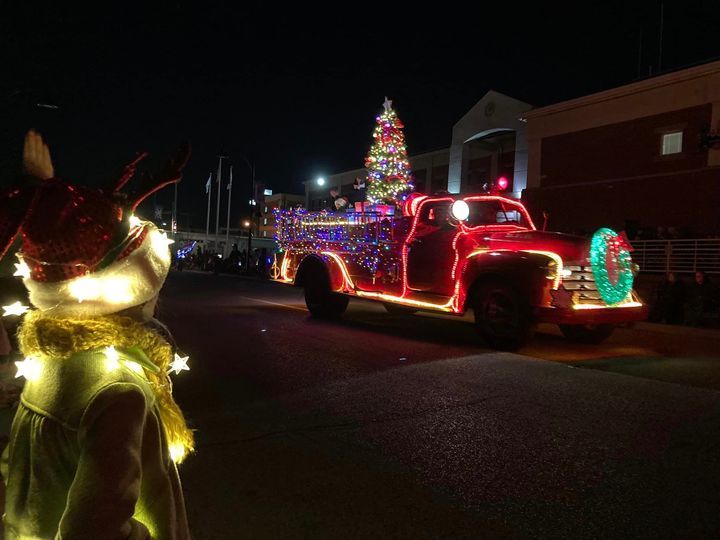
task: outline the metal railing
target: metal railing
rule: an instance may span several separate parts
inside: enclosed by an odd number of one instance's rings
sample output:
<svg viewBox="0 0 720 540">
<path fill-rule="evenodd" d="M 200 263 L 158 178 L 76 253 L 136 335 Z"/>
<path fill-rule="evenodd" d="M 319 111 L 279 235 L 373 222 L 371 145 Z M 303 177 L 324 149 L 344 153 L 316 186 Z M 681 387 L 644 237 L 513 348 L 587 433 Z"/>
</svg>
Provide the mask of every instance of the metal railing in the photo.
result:
<svg viewBox="0 0 720 540">
<path fill-rule="evenodd" d="M 710 274 L 720 274 L 720 237 L 711 239 L 683 239 L 661 240 L 636 240 L 631 242 L 634 250 L 632 254 L 633 261 L 639 265 L 641 272 L 652 273 L 665 273 L 669 272 L 690 273 L 700 270 Z"/>
</svg>

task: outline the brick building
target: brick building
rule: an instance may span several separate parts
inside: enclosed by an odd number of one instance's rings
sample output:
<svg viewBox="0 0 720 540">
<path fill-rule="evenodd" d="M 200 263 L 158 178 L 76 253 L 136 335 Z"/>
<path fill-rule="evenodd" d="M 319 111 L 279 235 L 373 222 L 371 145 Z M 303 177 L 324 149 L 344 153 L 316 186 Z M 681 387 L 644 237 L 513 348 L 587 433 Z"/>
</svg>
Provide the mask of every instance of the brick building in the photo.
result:
<svg viewBox="0 0 720 540">
<path fill-rule="evenodd" d="M 637 230 L 654 231 L 658 226 L 682 228 L 688 236 L 720 233 L 720 149 L 712 149 L 707 131 L 720 128 L 720 62 L 714 62 L 639 81 L 620 87 L 527 112 L 528 176 L 523 198 L 536 218 L 545 210 L 550 212 L 550 229 L 585 231 L 603 225 L 627 229 L 630 234 Z"/>
<path fill-rule="evenodd" d="M 549 229 L 585 233 L 603 225 L 627 230 L 630 235 L 639 230 L 655 231 L 658 226 L 679 228 L 688 236 L 720 234 L 720 136 L 713 138 L 714 130 L 720 131 L 720 62 L 713 62 L 646 79 L 598 93 L 540 108 L 490 90 L 453 126 L 450 147 L 422 154 L 412 154 L 412 140 L 408 141 L 409 158 L 418 192 L 429 193 L 445 189 L 452 193 L 468 194 L 481 191 L 484 184 L 504 175 L 509 180 L 511 193 L 526 203 L 537 223 L 541 223 L 544 209 L 550 213 Z M 330 188 L 339 188 L 343 195 L 351 195 L 354 177 L 365 176 L 365 168 L 328 176 L 322 187 L 313 180 L 306 181 L 306 203 L 309 209 L 326 208 Z"/>
</svg>

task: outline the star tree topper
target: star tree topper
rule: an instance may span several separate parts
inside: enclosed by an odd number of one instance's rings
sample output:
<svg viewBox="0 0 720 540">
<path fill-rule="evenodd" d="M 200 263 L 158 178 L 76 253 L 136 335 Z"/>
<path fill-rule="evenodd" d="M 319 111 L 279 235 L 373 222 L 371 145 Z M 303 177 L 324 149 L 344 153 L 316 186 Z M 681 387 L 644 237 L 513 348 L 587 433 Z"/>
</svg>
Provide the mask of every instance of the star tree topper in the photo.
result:
<svg viewBox="0 0 720 540">
<path fill-rule="evenodd" d="M 385 100 L 383 104 L 383 106 L 386 112 L 390 111 L 392 107 L 392 100 L 389 100 L 386 95 L 385 98 Z"/>
</svg>

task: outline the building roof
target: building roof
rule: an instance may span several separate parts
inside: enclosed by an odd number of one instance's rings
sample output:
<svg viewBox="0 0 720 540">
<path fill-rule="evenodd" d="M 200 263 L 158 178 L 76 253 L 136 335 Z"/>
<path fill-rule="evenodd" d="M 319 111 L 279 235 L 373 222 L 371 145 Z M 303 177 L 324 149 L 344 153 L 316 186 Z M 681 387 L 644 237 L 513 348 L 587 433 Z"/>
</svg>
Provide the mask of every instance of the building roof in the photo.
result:
<svg viewBox="0 0 720 540">
<path fill-rule="evenodd" d="M 532 110 L 524 114 L 524 118 L 536 118 L 599 103 L 650 90 L 708 76 L 714 74 L 720 73 L 720 60 L 655 76 L 618 87 Z"/>
</svg>

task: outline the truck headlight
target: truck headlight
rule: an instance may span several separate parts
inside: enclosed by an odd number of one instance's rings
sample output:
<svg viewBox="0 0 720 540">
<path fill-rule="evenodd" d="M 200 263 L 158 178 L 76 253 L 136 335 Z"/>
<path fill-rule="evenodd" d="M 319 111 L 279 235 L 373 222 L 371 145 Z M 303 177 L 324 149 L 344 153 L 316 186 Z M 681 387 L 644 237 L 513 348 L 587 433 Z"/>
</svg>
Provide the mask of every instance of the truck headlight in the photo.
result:
<svg viewBox="0 0 720 540">
<path fill-rule="evenodd" d="M 452 204 L 451 208 L 451 212 L 454 218 L 459 221 L 463 221 L 467 219 L 469 215 L 469 206 L 465 201 L 461 200 L 457 200 Z"/>
</svg>

